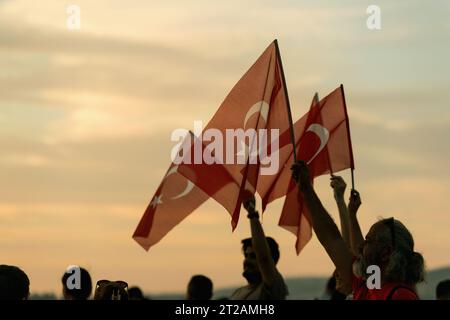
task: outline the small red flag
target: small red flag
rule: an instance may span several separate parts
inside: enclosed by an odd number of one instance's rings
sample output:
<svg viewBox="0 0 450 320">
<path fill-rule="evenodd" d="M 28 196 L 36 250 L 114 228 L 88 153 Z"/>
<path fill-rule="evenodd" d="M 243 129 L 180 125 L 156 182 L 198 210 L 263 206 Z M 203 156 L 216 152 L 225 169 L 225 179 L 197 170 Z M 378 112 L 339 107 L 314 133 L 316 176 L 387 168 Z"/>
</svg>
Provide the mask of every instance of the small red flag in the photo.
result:
<svg viewBox="0 0 450 320">
<path fill-rule="evenodd" d="M 294 124 L 294 129 L 296 133 L 296 144 L 298 160 L 304 160 L 308 165 L 312 179 L 323 174 L 334 173 L 349 168 L 354 169 L 353 152 L 352 152 L 348 119 L 342 85 L 317 103 L 313 101 L 309 112 Z M 292 153 L 287 148 L 282 157 L 286 159 L 283 171 L 279 173 L 278 178 L 267 188 L 268 192 L 263 195 L 263 208 L 272 201 L 287 194 L 279 222 L 279 225 L 295 234 L 297 238 L 296 248 L 298 254 L 311 237 L 311 220 L 309 214 L 303 205 L 303 201 L 296 185 L 291 178 L 290 166 L 294 161 Z M 280 138 L 280 146 L 284 144 L 286 132 Z M 284 150 L 280 147 L 280 154 Z"/>
</svg>

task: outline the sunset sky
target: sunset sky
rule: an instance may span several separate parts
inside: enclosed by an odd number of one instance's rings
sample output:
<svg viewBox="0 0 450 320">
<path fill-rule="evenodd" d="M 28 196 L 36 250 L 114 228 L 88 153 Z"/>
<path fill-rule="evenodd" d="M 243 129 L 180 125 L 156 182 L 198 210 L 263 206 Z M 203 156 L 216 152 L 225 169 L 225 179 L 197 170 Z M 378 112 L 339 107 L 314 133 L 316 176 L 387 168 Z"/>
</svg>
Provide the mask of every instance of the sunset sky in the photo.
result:
<svg viewBox="0 0 450 320">
<path fill-rule="evenodd" d="M 415 238 L 416 250 L 423 253 L 428 269 L 450 265 L 450 141 L 450 2 L 445 0 L 371 1 L 359 0 L 337 1 L 256 1 L 139 1 L 135 0 L 15 1 L 0 0 L 0 264 L 18 265 L 29 275 L 32 292 L 61 292 L 60 279 L 67 265 L 78 264 L 87 268 L 95 279 L 125 280 L 151 294 L 185 290 L 189 277 L 199 273 L 209 276 L 217 287 L 243 285 L 240 240 L 250 234 L 248 220 L 242 218 L 236 231 L 231 233 L 229 214 L 217 203 L 209 201 L 185 220 L 147 253 L 130 237 L 170 163 L 170 152 L 175 143 L 170 140 L 170 133 L 177 128 L 192 129 L 195 120 L 208 121 L 236 82 L 275 38 L 279 41 L 294 120 L 306 113 L 314 93 L 324 96 L 343 83 L 345 87 L 355 161 L 355 182 L 363 201 L 359 214 L 364 233 L 378 218 L 394 216 L 406 224 Z M 294 252 L 295 237 L 277 225 L 283 201 L 271 204 L 264 217 L 264 230 L 279 241 L 281 247 L 280 272 L 285 276 L 329 275 L 333 270 L 332 263 L 315 237 L 298 257 Z M 317 190 L 326 207 L 337 220 L 338 215 L 327 176 L 316 180 Z M 81 30 L 69 30 L 66 25 L 68 4 L 77 4 L 81 9 Z M 368 30 L 366 9 L 371 3 L 381 7 L 381 30 Z M 349 184 L 349 171 L 342 174 Z"/>
</svg>

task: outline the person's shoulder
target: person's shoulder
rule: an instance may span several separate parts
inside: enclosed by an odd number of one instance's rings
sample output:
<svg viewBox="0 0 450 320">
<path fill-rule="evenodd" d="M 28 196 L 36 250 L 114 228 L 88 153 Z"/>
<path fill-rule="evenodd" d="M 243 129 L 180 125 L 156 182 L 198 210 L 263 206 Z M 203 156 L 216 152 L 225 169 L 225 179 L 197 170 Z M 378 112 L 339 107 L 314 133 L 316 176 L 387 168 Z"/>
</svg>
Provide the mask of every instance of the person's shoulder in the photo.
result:
<svg viewBox="0 0 450 320">
<path fill-rule="evenodd" d="M 392 300 L 419 300 L 418 296 L 412 289 L 404 287 L 400 287 L 396 289 L 395 290 L 392 295 Z"/>
<path fill-rule="evenodd" d="M 269 287 L 266 285 L 264 285 L 263 289 L 265 289 L 271 298 L 272 299 L 285 299 L 287 295 L 289 295 L 288 287 L 287 286 L 283 277 L 280 272 L 276 269 L 276 275 L 275 280 L 271 287 Z"/>
<path fill-rule="evenodd" d="M 276 272 L 275 283 L 285 286 L 286 286 L 285 280 L 281 273 L 276 269 Z"/>
<path fill-rule="evenodd" d="M 284 281 L 284 278 L 277 268 L 275 268 L 276 274 L 277 279 L 282 279 L 280 280 Z"/>
<path fill-rule="evenodd" d="M 352 272 L 352 291 L 360 291 L 365 289 L 366 287 L 366 283 L 365 279 L 361 278 L 357 276 Z"/>
<path fill-rule="evenodd" d="M 244 290 L 245 290 L 249 287 L 247 286 L 243 286 L 238 288 L 230 295 L 230 299 L 233 300 L 238 300 L 242 299 L 242 295 Z"/>
</svg>

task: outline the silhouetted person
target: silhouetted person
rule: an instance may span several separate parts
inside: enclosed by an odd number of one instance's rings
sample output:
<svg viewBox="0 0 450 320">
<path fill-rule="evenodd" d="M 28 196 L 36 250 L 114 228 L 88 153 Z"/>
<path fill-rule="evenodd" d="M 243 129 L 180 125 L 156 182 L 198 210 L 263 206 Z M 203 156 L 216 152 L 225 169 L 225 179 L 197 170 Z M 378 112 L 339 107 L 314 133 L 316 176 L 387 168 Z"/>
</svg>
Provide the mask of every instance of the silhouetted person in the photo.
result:
<svg viewBox="0 0 450 320">
<path fill-rule="evenodd" d="M 330 186 L 332 187 L 333 191 L 334 198 L 336 202 L 340 218 L 341 234 L 344 241 L 351 250 L 352 247 L 350 236 L 350 222 L 349 211 L 346 203 L 344 197 L 346 186 L 346 184 L 343 178 L 339 176 L 331 175 L 330 181 Z M 333 300 L 345 300 L 351 292 L 343 287 L 338 272 L 335 270 L 333 273 L 332 277 L 329 278 L 325 292 L 323 298 Z M 355 207 L 355 203 L 351 202 L 350 205 L 353 205 L 354 209 L 355 216 L 360 204 Z M 340 291 L 348 291 L 344 293 Z"/>
<path fill-rule="evenodd" d="M 245 258 L 243 264 L 244 270 L 242 275 L 247 280 L 248 285 L 240 288 L 235 291 L 230 298 L 233 300 L 284 300 L 288 294 L 287 287 L 282 276 L 279 272 L 276 267 L 280 255 L 278 245 L 274 239 L 269 237 L 265 237 L 263 229 L 259 220 L 259 215 L 255 208 L 255 199 L 253 195 L 248 195 L 248 200 L 244 201 L 244 206 L 248 213 L 247 217 L 250 221 L 252 238 L 242 239 L 242 250 Z"/>
<path fill-rule="evenodd" d="M 15 266 L 4 265 L 0 265 L 0 300 L 27 300 L 29 296 L 29 286 L 30 284 L 28 276 L 19 268 Z"/>
<path fill-rule="evenodd" d="M 142 290 L 139 287 L 135 286 L 128 289 L 128 294 L 129 300 L 147 300 L 147 299 L 143 294 Z"/>
<path fill-rule="evenodd" d="M 186 298 L 189 300 L 210 300 L 213 295 L 213 284 L 211 280 L 207 277 L 203 275 L 194 275 L 190 280 L 188 284 Z"/>
<path fill-rule="evenodd" d="M 337 284 L 336 273 L 334 273 L 328 280 L 326 286 L 325 291 L 321 298 L 321 300 L 344 300 L 346 299 L 346 295 L 342 293 L 337 290 Z"/>
<path fill-rule="evenodd" d="M 80 285 L 79 289 L 75 288 L 69 289 L 73 283 L 67 283 L 72 281 L 68 278 L 72 276 L 72 273 L 66 272 L 64 273 L 61 280 L 63 288 L 63 296 L 64 300 L 88 300 L 92 292 L 92 281 L 89 272 L 85 269 L 80 267 Z"/>
<path fill-rule="evenodd" d="M 364 240 L 355 214 L 361 203 L 360 197 L 356 190 L 352 190 L 348 208 L 350 223 L 350 248 L 343 239 L 335 223 L 322 204 L 313 188 L 306 163 L 300 161 L 292 166 L 294 180 L 298 183 L 300 192 L 311 215 L 313 228 L 320 242 L 330 257 L 337 269 L 344 293 L 353 292 L 354 300 L 414 300 L 419 298 L 416 292 L 416 284 L 424 280 L 424 260 L 421 254 L 414 251 L 414 241 L 412 235 L 402 223 L 394 218 L 384 219 L 376 223 L 371 227 Z M 380 271 L 380 289 L 366 287 L 367 268 L 372 265 L 378 266 Z M 355 262 L 354 252 L 358 252 Z"/>
<path fill-rule="evenodd" d="M 128 284 L 123 281 L 119 281 L 99 280 L 97 284 L 94 296 L 94 300 L 128 300 L 128 294 L 127 290 Z"/>
<path fill-rule="evenodd" d="M 446 279 L 448 280 L 444 280 L 439 283 L 436 288 L 436 299 L 439 300 L 450 300 L 450 279 Z"/>
</svg>

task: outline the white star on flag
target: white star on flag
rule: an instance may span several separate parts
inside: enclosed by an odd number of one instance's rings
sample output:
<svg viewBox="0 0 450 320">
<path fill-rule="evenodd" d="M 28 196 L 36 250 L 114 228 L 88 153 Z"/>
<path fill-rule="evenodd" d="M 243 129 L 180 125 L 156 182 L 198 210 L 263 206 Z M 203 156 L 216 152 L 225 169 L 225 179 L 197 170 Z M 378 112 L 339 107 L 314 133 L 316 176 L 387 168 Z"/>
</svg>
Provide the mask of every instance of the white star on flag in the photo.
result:
<svg viewBox="0 0 450 320">
<path fill-rule="evenodd" d="M 160 196 L 156 195 L 151 202 L 150 206 L 151 205 L 154 209 L 158 204 L 162 204 L 162 195 Z"/>
</svg>

